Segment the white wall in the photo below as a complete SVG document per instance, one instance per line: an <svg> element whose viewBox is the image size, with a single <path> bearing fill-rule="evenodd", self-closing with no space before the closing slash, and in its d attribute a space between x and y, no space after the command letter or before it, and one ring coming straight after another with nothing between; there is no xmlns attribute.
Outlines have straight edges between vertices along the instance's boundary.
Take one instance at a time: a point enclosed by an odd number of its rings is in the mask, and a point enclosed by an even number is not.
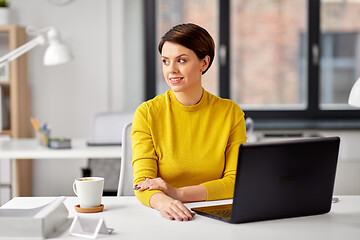
<svg viewBox="0 0 360 240"><path fill-rule="evenodd" d="M11 0L12 23L24 26L31 25L42 27L52 26L59 30L63 39L69 44L74 56L74 61L63 65L48 67L42 66L42 59L45 48L39 47L28 53L29 71L29 78L31 90L31 96L32 116L38 118L42 122L48 122L52 127L52 136L65 136L73 138L87 138L90 120L95 113L106 111L134 111L143 99L143 71L144 65L143 60L142 31L142 0L74 0L67 4L59 6L53 4L48 0ZM81 176L81 167L86 166L87 159L57 160L34 160L33 194L37 196L50 195L73 195L71 186L74 178Z"/></svg>
<svg viewBox="0 0 360 240"><path fill-rule="evenodd" d="M305 137L311 134L315 134L326 137L336 136L340 136L340 145L338 162L337 167L337 171L335 179L334 194L339 195L360 194L360 150L359 146L360 138L360 130L302 130L296 130L268 131L262 130L264 131L254 131L257 140L261 140L264 134L275 133L303 133Z"/></svg>
<svg viewBox="0 0 360 240"><path fill-rule="evenodd" d="M324 136L339 136L341 140L340 141L340 149L336 176L335 180L334 193L340 195L355 194L360 195L360 150L359 146L360 138L360 131L356 131L352 130L344 131L326 130L328 131L320 131L320 134Z"/></svg>

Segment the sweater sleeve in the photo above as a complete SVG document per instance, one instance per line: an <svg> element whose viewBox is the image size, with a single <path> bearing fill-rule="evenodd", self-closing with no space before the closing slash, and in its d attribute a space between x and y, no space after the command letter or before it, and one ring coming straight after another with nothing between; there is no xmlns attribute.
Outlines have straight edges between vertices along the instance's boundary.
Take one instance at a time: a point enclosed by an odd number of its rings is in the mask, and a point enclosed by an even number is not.
<svg viewBox="0 0 360 240"><path fill-rule="evenodd" d="M247 140L246 136L246 132L244 114L238 105L235 111L233 125L230 132L228 142L225 151L225 166L223 176L221 179L214 180L202 183L205 187L207 191L207 200L211 200L226 199L234 197L233 196L238 158L238 153L240 145Z"/></svg>
<svg viewBox="0 0 360 240"><path fill-rule="evenodd" d="M144 103L139 106L134 115L132 127L132 132L131 136L132 140L133 157L132 162L134 173L133 172L134 178L133 183L134 185L145 180L145 178L156 178L158 173L158 158L155 151L153 142L152 135L149 125L148 110L146 103ZM150 207L150 200L151 196L157 192L162 192L157 190L146 190L142 191L135 191L135 195L138 199L141 202L145 205Z"/></svg>

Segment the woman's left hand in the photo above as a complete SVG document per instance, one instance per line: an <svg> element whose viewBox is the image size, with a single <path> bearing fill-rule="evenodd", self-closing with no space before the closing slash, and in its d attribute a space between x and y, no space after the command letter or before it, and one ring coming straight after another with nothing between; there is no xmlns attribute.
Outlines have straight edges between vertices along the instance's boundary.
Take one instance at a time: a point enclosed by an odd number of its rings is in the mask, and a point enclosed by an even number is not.
<svg viewBox="0 0 360 240"><path fill-rule="evenodd" d="M159 177L160 178L149 179L151 178L146 178L145 181L139 183L134 186L134 190L142 191L145 190L158 190L162 191L167 195L175 199L179 199L179 197L178 195L180 191L178 188L173 187L161 178Z"/></svg>

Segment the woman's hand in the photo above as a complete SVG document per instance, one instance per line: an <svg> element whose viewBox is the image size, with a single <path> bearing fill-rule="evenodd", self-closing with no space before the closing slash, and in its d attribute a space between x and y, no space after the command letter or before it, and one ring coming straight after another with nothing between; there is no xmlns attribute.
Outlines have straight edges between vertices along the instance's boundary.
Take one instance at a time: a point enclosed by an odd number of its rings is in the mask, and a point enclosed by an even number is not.
<svg viewBox="0 0 360 240"><path fill-rule="evenodd" d="M179 196L181 189L173 187L161 178L153 178L155 179L146 178L146 180L135 185L134 190L142 191L143 190L159 190L165 193L156 193L151 197L150 201L150 205L154 208L160 211L160 214L165 218L172 220L184 221L188 221L192 219L194 215L190 210L185 207L183 203L179 200Z"/></svg>
<svg viewBox="0 0 360 240"><path fill-rule="evenodd" d="M185 187L177 188L173 187L161 178L153 178L155 179L146 178L146 180L137 184L134 186L134 190L140 190L138 191L149 190L160 190L173 199L175 199L184 202L201 201L205 201L207 197L207 192L206 188L202 185L189 186Z"/></svg>
<svg viewBox="0 0 360 240"><path fill-rule="evenodd" d="M206 188L202 185L190 186L186 187L178 188L173 187L161 178L153 178L155 179L146 178L145 181L139 183L134 186L134 190L140 191L147 190L159 190L164 193L159 192L152 195L150 199L150 205L155 209L159 210L161 215L166 218L171 220L186 221L192 220L194 214L187 208L186 208L182 202L197 201L202 201L206 200L207 193Z"/></svg>
<svg viewBox="0 0 360 240"><path fill-rule="evenodd" d="M151 197L150 201L150 205L154 208L160 211L160 214L165 218L172 220L183 221L187 221L192 220L192 219L194 215L189 209L185 207L181 201L172 199L172 198L162 193L156 193Z"/></svg>
<svg viewBox="0 0 360 240"><path fill-rule="evenodd" d="M177 188L173 187L161 178L153 178L155 179L146 178L145 181L139 183L134 186L134 190L140 190L138 191L147 190L158 190L162 191L167 195L174 199L180 199L181 197L179 196L181 192L179 188Z"/></svg>

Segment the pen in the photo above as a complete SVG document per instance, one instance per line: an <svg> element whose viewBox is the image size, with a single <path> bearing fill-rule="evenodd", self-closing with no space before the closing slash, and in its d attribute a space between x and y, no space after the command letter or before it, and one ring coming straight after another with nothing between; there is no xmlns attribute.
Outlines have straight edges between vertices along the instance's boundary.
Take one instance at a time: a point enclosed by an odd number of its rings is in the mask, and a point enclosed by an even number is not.
<svg viewBox="0 0 360 240"><path fill-rule="evenodd" d="M39 128L39 124L37 119L31 118L30 120L33 127L37 132Z"/></svg>

